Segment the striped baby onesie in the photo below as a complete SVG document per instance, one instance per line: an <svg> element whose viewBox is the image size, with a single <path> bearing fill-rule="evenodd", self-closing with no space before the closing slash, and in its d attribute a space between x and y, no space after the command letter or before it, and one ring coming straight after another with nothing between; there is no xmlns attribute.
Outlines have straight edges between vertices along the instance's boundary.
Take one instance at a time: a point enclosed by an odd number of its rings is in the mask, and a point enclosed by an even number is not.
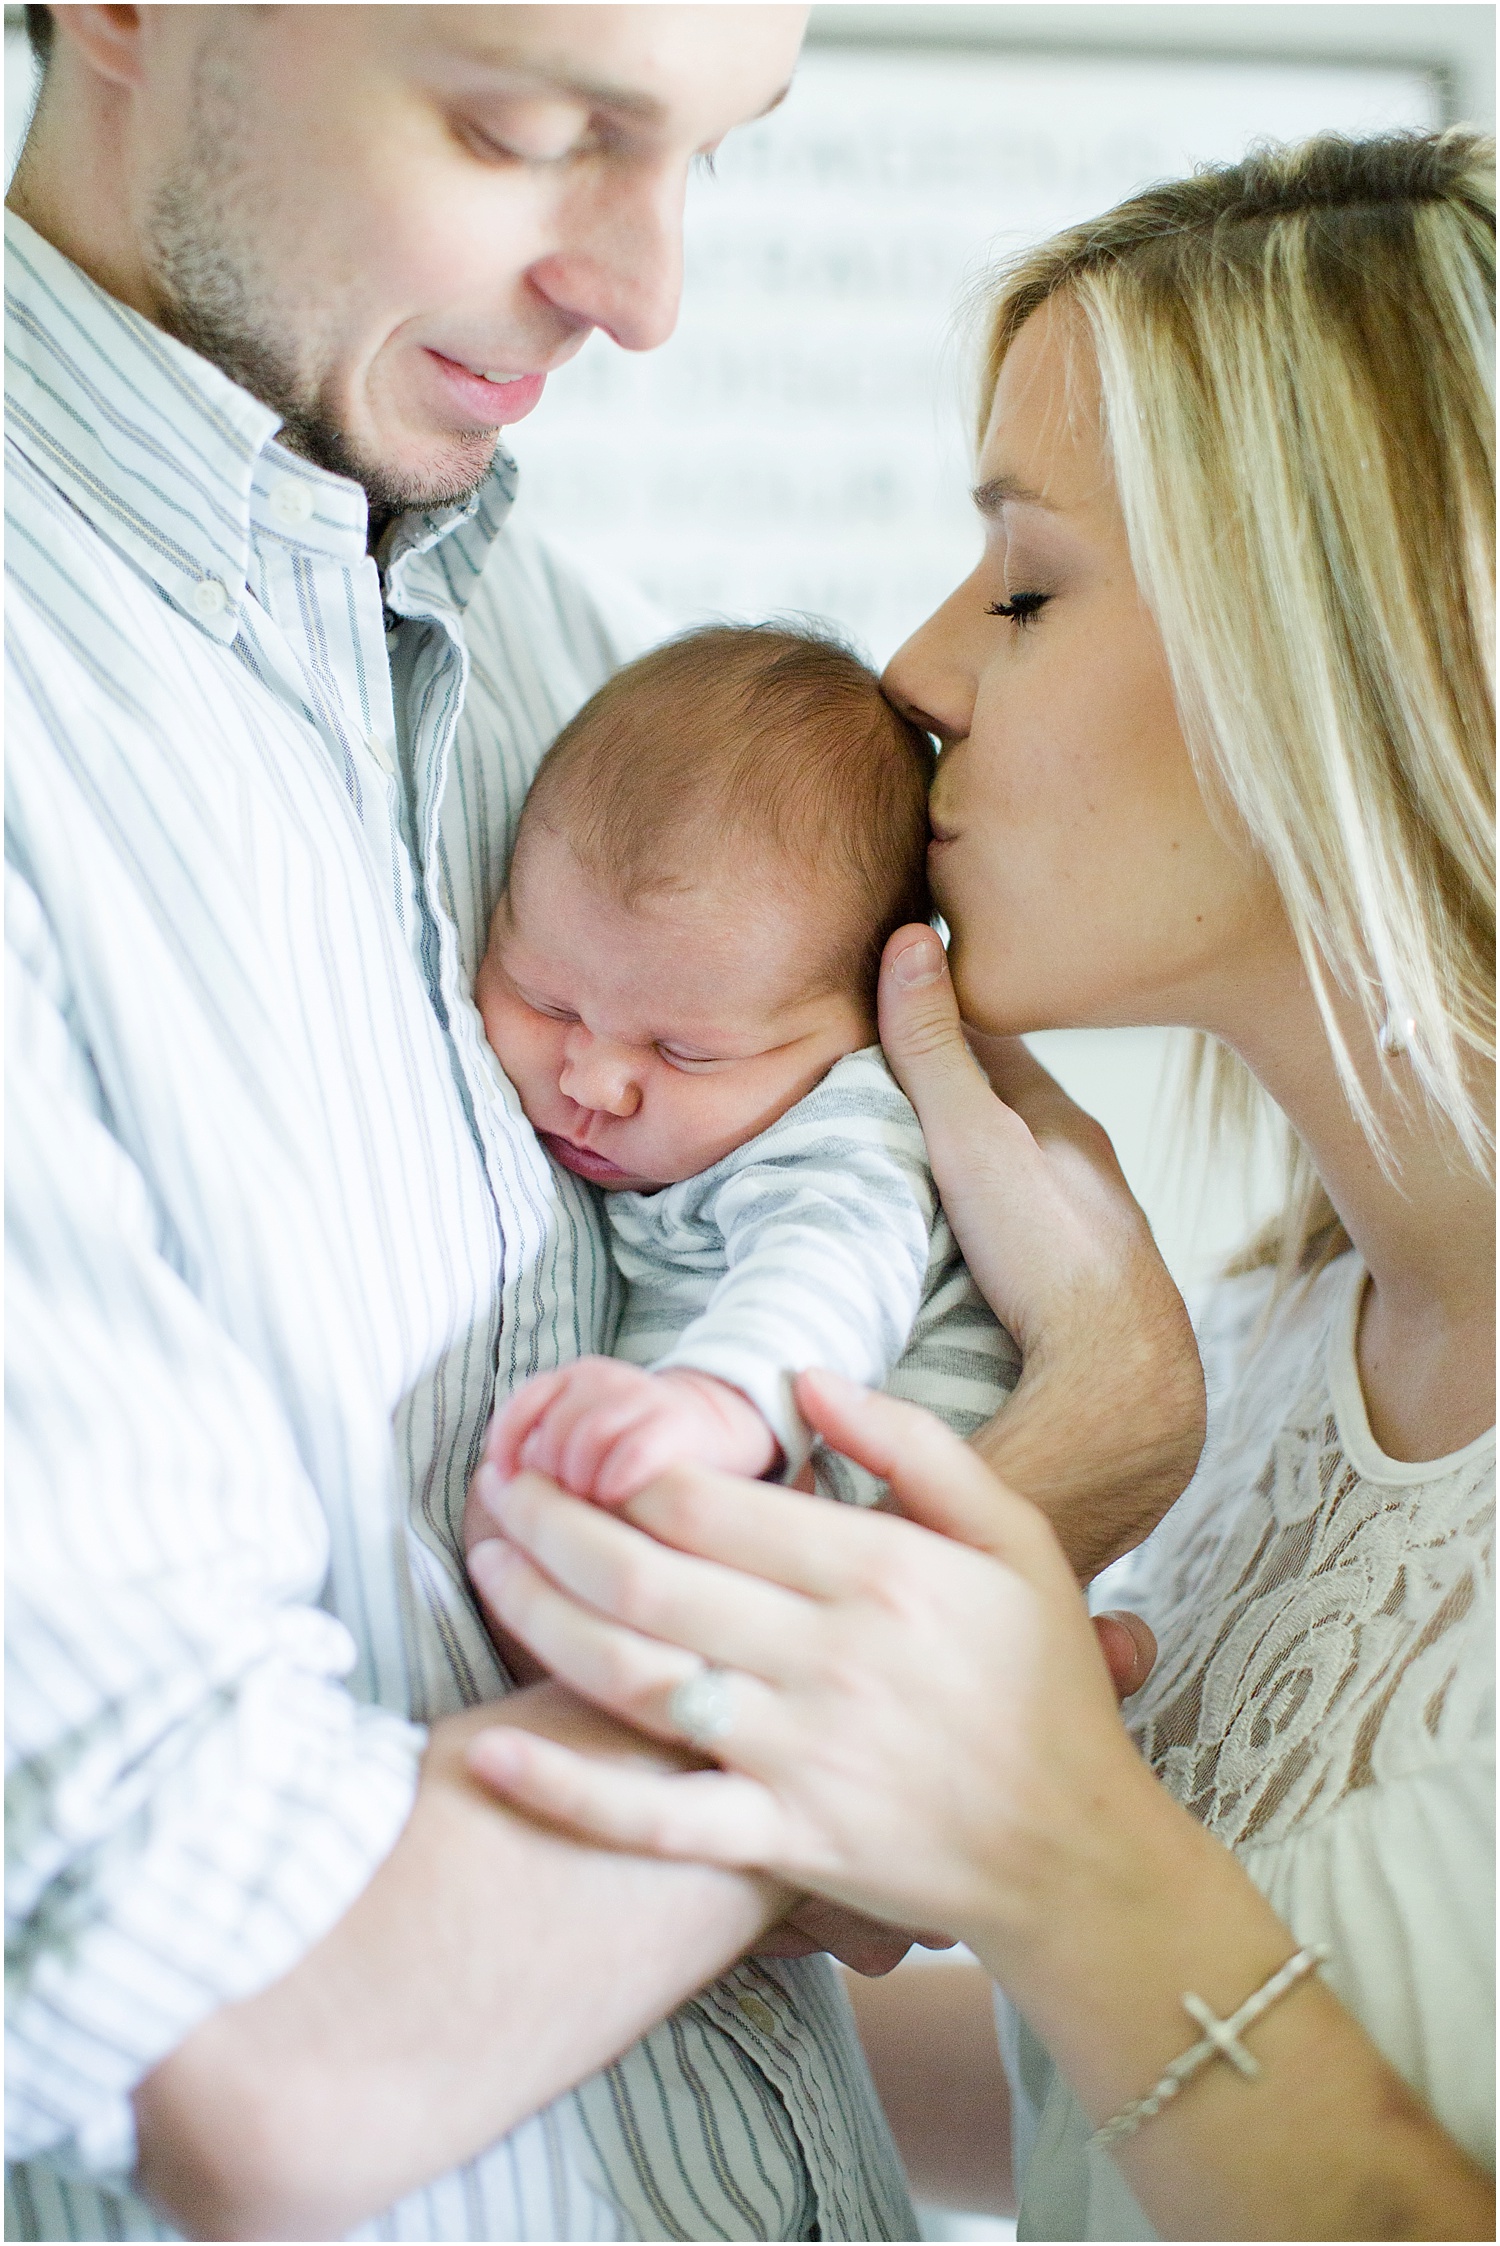
<svg viewBox="0 0 1500 2246"><path fill-rule="evenodd" d="M615 1355L652 1369L693 1368L745 1392L778 1436L790 1478L812 1454L820 1488L846 1501L872 1503L883 1486L869 1473L815 1443L792 1398L792 1376L817 1365L925 1406L967 1439L993 1415L1019 1377L1019 1353L970 1278L938 1198L917 1116L895 1082L878 1045L842 1058L816 1088L769 1128L701 1174L652 1194L621 1193L605 1196L617 1264L628 1290Z"/></svg>

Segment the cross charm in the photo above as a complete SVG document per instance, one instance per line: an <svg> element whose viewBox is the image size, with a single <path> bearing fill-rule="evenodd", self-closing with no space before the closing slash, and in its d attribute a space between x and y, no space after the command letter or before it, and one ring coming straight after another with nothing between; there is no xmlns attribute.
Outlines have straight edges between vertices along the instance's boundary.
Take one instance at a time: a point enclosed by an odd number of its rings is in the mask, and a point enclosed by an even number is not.
<svg viewBox="0 0 1500 2246"><path fill-rule="evenodd" d="M1239 2030L1256 2016L1251 2001L1227 2019L1219 2019L1204 2000L1193 1992L1184 1992L1181 1997L1182 2005L1203 2030L1206 2040L1213 2045L1219 2055L1229 2060L1246 2079L1255 2079L1262 2072L1260 2064L1239 2040Z"/></svg>
<svg viewBox="0 0 1500 2246"><path fill-rule="evenodd" d="M1090 2147L1105 2149L1133 2134L1177 2096L1185 2085L1217 2056L1227 2059L1245 2079L1254 2080L1262 2071L1260 2063L1243 2047L1241 2032L1256 2022L1282 1995L1317 1968L1330 1955L1325 1945L1313 1944L1300 1949L1227 2019L1220 2019L1200 1996L1191 1991L1181 1993L1180 2003L1204 2032L1197 2042L1173 2060L1147 2094L1128 2103L1095 2131L1089 2141Z"/></svg>

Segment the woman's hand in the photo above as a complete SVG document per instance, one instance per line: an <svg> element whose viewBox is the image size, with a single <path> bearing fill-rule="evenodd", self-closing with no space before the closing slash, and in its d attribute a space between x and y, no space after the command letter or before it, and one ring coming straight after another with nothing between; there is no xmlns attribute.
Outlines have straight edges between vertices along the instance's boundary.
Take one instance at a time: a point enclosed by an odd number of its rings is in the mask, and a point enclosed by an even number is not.
<svg viewBox="0 0 1500 2246"><path fill-rule="evenodd" d="M664 1778L605 1767L538 1739L486 1733L469 1750L474 1774L545 1817L622 1847L770 1871L846 1906L900 1925L935 1925L978 1948L994 1966L1053 1912L1062 1875L1106 1806L1155 1791L1123 1732L1110 1676L1069 1567L1046 1521L931 1415L821 1373L798 1382L798 1404L825 1438L890 1483L908 1519L822 1505L796 1495L686 1470L664 1477L612 1519L528 1475L481 1491L506 1540L475 1546L470 1570L497 1619L582 1695L660 1738L680 1739L669 1706L673 1689L708 1663L729 1671L733 1722L712 1750L723 1767Z"/></svg>
<svg viewBox="0 0 1500 2246"><path fill-rule="evenodd" d="M1191 1989L1223 2020L1298 1947L1240 1865L1153 1779L1123 1733L1106 1668L1063 1553L1039 1510L998 1483L971 1450L921 1410L819 1374L798 1383L802 1412L825 1436L891 1484L910 1518L846 1508L680 1468L631 1501L622 1520L529 1475L479 1492L509 1541L482 1541L470 1554L475 1581L496 1614L583 1696L680 1747L670 1696L708 1662L728 1672L729 1727L712 1745L721 1767L666 1775L577 1754L555 1741L496 1728L469 1741L471 1774L542 1817L623 1849L761 1870L892 1923L939 1925L968 1942L1025 2013L1096 2125L1147 2090L1196 2032L1180 1993ZM1214 2065L1113 2156L1161 2236L1186 2238L1476 2238L1493 2236L1493 2184L1431 2117L1325 1985L1308 1976L1253 2028L1256 2079Z"/></svg>
<svg viewBox="0 0 1500 2246"><path fill-rule="evenodd" d="M1023 1376L1011 1400L974 1446L1013 1485L1047 1512L1077 1573L1085 1580L1144 1536L1185 1487L1197 1463L1206 1424L1202 1372L1186 1310L1102 1129L1070 1100L1018 1039L966 1040L941 944L932 929L913 924L894 933L885 950L880 987L880 1031L887 1058L919 1116L943 1204L976 1284L1023 1349Z"/></svg>

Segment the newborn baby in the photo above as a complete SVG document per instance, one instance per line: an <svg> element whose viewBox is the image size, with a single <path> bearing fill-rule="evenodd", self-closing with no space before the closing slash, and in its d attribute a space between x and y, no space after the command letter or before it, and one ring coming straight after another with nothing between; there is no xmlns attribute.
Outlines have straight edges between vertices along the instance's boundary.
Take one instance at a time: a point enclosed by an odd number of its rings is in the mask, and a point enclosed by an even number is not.
<svg viewBox="0 0 1500 2246"><path fill-rule="evenodd" d="M791 1394L795 1373L819 1365L927 1405L965 1436L989 1419L1017 1377L1018 1353L970 1280L936 1196L919 1125L875 1043L874 1000L881 950L894 928L929 916L924 867L932 745L883 699L873 673L843 648L811 633L770 626L698 630L617 673L558 736L530 791L474 993L493 1049L552 1159L601 1188L626 1297L615 1358L583 1358L520 1387L497 1415L490 1452L503 1475L533 1466L586 1498L617 1504L680 1458L747 1475L805 1480L812 1445ZM881 1485L821 1446L811 1463L828 1493L867 1502Z"/></svg>

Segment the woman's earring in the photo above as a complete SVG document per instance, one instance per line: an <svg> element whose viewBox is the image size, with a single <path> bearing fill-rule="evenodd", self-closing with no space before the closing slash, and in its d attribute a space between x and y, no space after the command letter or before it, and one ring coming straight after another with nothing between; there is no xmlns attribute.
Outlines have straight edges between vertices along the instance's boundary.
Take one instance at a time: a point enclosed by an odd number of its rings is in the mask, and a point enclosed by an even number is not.
<svg viewBox="0 0 1500 2246"><path fill-rule="evenodd" d="M1407 1016L1399 1017L1393 1007L1387 1013L1379 1034L1379 1050L1388 1057L1397 1057L1407 1054L1416 1032L1415 1018Z"/></svg>

